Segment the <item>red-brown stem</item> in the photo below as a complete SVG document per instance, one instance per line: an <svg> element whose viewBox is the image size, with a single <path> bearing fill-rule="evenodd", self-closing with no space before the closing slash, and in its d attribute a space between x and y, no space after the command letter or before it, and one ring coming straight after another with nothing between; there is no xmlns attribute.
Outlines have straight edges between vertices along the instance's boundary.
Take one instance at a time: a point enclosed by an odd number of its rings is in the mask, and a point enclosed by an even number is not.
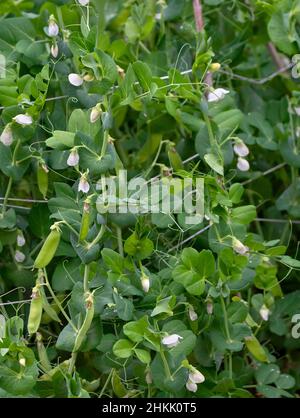
<svg viewBox="0 0 300 418"><path fill-rule="evenodd" d="M278 70L280 70L285 67L285 64L282 58L279 54L276 48L272 42L268 42L267 47Z"/></svg>
<svg viewBox="0 0 300 418"><path fill-rule="evenodd" d="M194 15L195 19L196 28L197 32L199 32L203 30L204 24L202 13L202 9L201 0L193 0Z"/></svg>

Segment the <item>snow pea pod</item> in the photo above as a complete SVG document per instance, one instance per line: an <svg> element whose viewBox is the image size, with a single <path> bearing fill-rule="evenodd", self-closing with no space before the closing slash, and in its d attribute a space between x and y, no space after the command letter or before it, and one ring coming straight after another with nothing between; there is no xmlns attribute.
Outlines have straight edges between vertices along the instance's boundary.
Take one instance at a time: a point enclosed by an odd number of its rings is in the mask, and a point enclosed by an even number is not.
<svg viewBox="0 0 300 418"><path fill-rule="evenodd" d="M47 266L51 261L53 258L55 254L60 241L61 235L59 228L55 225L51 227L51 231L44 243L36 259L34 264L34 268L43 268Z"/></svg>
<svg viewBox="0 0 300 418"><path fill-rule="evenodd" d="M38 286L35 286L32 290L30 309L27 328L30 335L36 333L39 327L41 320L43 305L42 299L39 288Z"/></svg>

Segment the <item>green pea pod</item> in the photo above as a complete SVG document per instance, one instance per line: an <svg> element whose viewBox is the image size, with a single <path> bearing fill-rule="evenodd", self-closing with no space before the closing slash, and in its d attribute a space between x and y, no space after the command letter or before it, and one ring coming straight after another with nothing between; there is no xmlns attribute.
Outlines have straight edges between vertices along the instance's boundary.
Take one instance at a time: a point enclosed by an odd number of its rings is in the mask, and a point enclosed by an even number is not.
<svg viewBox="0 0 300 418"><path fill-rule="evenodd" d="M37 181L39 190L45 199L47 194L48 188L48 171L47 167L44 163L40 163L38 164L37 175Z"/></svg>
<svg viewBox="0 0 300 418"><path fill-rule="evenodd" d="M77 352L80 348L85 338L87 333L90 328L94 315L94 298L93 293L89 293L86 299L86 313L84 321L76 337L74 345L73 352Z"/></svg>
<svg viewBox="0 0 300 418"><path fill-rule="evenodd" d="M82 217L80 230L79 237L79 242L81 242L85 240L87 236L89 231L90 213L89 202L85 202L84 204L83 213Z"/></svg>
<svg viewBox="0 0 300 418"><path fill-rule="evenodd" d="M42 286L40 289L40 291L42 299L43 308L50 318L55 321L61 323L61 322L56 312L50 304L51 303L49 303L44 290Z"/></svg>
<svg viewBox="0 0 300 418"><path fill-rule="evenodd" d="M254 358L261 362L268 362L268 358L264 349L260 343L254 335L250 336L245 338L245 344L250 353L252 354Z"/></svg>
<svg viewBox="0 0 300 418"><path fill-rule="evenodd" d="M40 362L40 365L43 371L46 372L50 371L52 368L47 354L46 349L43 343L41 334L37 332L36 337L38 354Z"/></svg>
<svg viewBox="0 0 300 418"><path fill-rule="evenodd" d="M32 298L31 302L29 315L27 328L30 335L36 333L39 327L41 321L42 311L43 310L42 299L39 288L35 286L32 291Z"/></svg>
<svg viewBox="0 0 300 418"><path fill-rule="evenodd" d="M180 156L174 147L169 147L168 150L168 156L170 163L171 167L175 170L178 170L183 169L183 165L182 160Z"/></svg>
<svg viewBox="0 0 300 418"><path fill-rule="evenodd" d="M53 258L55 254L60 241L61 234L58 228L53 228L44 243L36 259L34 264L34 268L43 268L47 266L51 261Z"/></svg>

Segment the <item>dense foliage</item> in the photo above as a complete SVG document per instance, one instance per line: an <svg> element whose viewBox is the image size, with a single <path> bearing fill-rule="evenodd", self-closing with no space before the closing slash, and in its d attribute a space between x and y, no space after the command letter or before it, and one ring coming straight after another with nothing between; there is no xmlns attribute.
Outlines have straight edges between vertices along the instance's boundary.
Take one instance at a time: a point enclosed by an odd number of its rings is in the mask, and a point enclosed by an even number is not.
<svg viewBox="0 0 300 418"><path fill-rule="evenodd" d="M0 397L298 397L300 385L299 335L292 332L296 314L300 314L298 238L300 210L299 143L300 94L296 54L299 49L300 8L298 0L201 1L191 0L18 0L1 0L0 25L1 76L0 81L0 197ZM204 179L204 215L194 224L187 224L187 213L111 213L107 210L105 190L100 187L105 177L115 177L125 168L129 177L162 178L164 182ZM121 190L117 189L115 199L121 202Z"/></svg>

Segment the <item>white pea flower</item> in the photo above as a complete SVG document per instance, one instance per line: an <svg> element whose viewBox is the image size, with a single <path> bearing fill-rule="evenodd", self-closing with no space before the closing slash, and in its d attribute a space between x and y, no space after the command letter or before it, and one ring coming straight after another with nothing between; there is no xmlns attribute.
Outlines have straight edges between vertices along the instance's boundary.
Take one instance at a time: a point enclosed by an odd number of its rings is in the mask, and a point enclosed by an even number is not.
<svg viewBox="0 0 300 418"><path fill-rule="evenodd" d="M17 114L13 119L15 122L23 126L31 125L33 122L32 117L30 115L26 114Z"/></svg>
<svg viewBox="0 0 300 418"><path fill-rule="evenodd" d="M169 348L171 348L177 346L180 342L180 340L184 338L177 334L172 334L167 336L166 336L162 339L162 343L168 347Z"/></svg>
<svg viewBox="0 0 300 418"><path fill-rule="evenodd" d="M71 151L67 160L67 164L70 166L74 166L78 165L79 161L79 155L77 150L76 148L72 150Z"/></svg>
<svg viewBox="0 0 300 418"><path fill-rule="evenodd" d="M55 37L57 36L59 32L59 28L57 24L53 15L51 15L49 19L48 26L48 35L51 37Z"/></svg>
<svg viewBox="0 0 300 418"><path fill-rule="evenodd" d="M51 55L55 58L57 58L59 51L58 45L56 44L54 45L52 45L51 48Z"/></svg>
<svg viewBox="0 0 300 418"><path fill-rule="evenodd" d="M141 284L144 292L147 293L148 293L150 286L150 282L149 277L148 277L144 275L143 275L141 280Z"/></svg>
<svg viewBox="0 0 300 418"><path fill-rule="evenodd" d="M25 254L18 250L15 253L15 261L19 263L22 263L25 259L26 258Z"/></svg>
<svg viewBox="0 0 300 418"><path fill-rule="evenodd" d="M18 247L21 247L25 245L26 241L23 235L24 234L18 234L17 237L17 243Z"/></svg>
<svg viewBox="0 0 300 418"><path fill-rule="evenodd" d="M19 360L19 364L23 367L27 366L26 365L26 359L24 358L20 358Z"/></svg>
<svg viewBox="0 0 300 418"><path fill-rule="evenodd" d="M189 380L188 380L186 384L187 391L188 389L191 392L196 392L197 390L197 384Z"/></svg>
<svg viewBox="0 0 300 418"><path fill-rule="evenodd" d="M0 137L0 141L6 146L10 146L12 144L13 140L13 136L10 124L7 124L4 129Z"/></svg>
<svg viewBox="0 0 300 418"><path fill-rule="evenodd" d="M98 102L98 104L92 108L90 115L90 121L91 123L95 123L100 117L102 113L101 106Z"/></svg>
<svg viewBox="0 0 300 418"><path fill-rule="evenodd" d="M198 319L198 315L197 314L192 306L190 306L188 310L189 317L191 321L196 321Z"/></svg>
<svg viewBox="0 0 300 418"><path fill-rule="evenodd" d="M227 94L231 92L227 90L222 88L218 88L208 93L207 100L209 102L217 102L221 100L225 97L226 93Z"/></svg>
<svg viewBox="0 0 300 418"><path fill-rule="evenodd" d="M78 0L79 4L83 6L85 6L89 4L89 0Z"/></svg>
<svg viewBox="0 0 300 418"><path fill-rule="evenodd" d="M83 79L79 74L74 73L70 73L68 76L68 79L71 85L78 87L82 85L84 80Z"/></svg>
<svg viewBox="0 0 300 418"><path fill-rule="evenodd" d="M190 381L196 384L200 384L204 382L205 381L205 377L204 376L201 372L194 368L193 368L191 372L189 374L189 378L188 376L189 381Z"/></svg>
<svg viewBox="0 0 300 418"><path fill-rule="evenodd" d="M236 155L238 155L240 157L244 157L248 155L249 153L249 149L246 144L242 141L237 141L239 142L236 142L233 148Z"/></svg>
<svg viewBox="0 0 300 418"><path fill-rule="evenodd" d="M264 321L268 321L269 317L270 311L266 306L267 305L263 305L259 311L261 317Z"/></svg>
<svg viewBox="0 0 300 418"><path fill-rule="evenodd" d="M83 174L80 179L78 186L78 192L88 193L90 188L90 186L87 180L87 178L86 174Z"/></svg>
<svg viewBox="0 0 300 418"><path fill-rule="evenodd" d="M250 249L246 246L239 240L235 238L233 238L233 247L234 251L241 255L245 255L249 250Z"/></svg>
<svg viewBox="0 0 300 418"><path fill-rule="evenodd" d="M249 162L245 159L241 157L238 158L237 168L241 171L248 171L250 167Z"/></svg>

